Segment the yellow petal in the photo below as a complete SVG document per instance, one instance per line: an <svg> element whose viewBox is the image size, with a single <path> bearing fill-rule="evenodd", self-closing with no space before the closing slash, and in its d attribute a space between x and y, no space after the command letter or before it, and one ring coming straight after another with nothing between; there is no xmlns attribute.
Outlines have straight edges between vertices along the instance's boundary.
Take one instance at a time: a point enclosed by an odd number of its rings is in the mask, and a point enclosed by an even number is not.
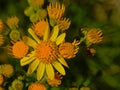
<svg viewBox="0 0 120 90"><path fill-rule="evenodd" d="M37 70L37 80L41 80L41 78L42 78L45 71L45 64L41 63L40 63Z"/></svg>
<svg viewBox="0 0 120 90"><path fill-rule="evenodd" d="M52 63L56 70L62 74L63 75L65 75L65 71L63 67L58 61L55 61Z"/></svg>
<svg viewBox="0 0 120 90"><path fill-rule="evenodd" d="M24 42L28 45L34 48L35 48L37 43L32 39L26 36L24 36L23 39Z"/></svg>
<svg viewBox="0 0 120 90"><path fill-rule="evenodd" d="M61 44L64 40L66 35L66 33L63 33L57 37L56 43L57 45Z"/></svg>
<svg viewBox="0 0 120 90"><path fill-rule="evenodd" d="M31 62L35 59L34 55L34 51L32 52L25 57L23 57L20 61L20 65L23 66L30 63Z"/></svg>
<svg viewBox="0 0 120 90"><path fill-rule="evenodd" d="M31 28L29 28L28 31L31 36L39 43L41 41L39 39Z"/></svg>
<svg viewBox="0 0 120 90"><path fill-rule="evenodd" d="M36 59L37 60L35 60L29 65L28 72L26 73L30 74L33 73L38 66L40 61Z"/></svg>
<svg viewBox="0 0 120 90"><path fill-rule="evenodd" d="M68 68L69 68L68 64L67 63L63 57L59 55L58 61L62 64Z"/></svg>
<svg viewBox="0 0 120 90"><path fill-rule="evenodd" d="M46 71L48 78L53 79L54 79L54 70L51 64L46 64Z"/></svg>
<svg viewBox="0 0 120 90"><path fill-rule="evenodd" d="M59 31L59 30L58 26L54 26L51 37L50 38L51 41L55 41L58 35Z"/></svg>
<svg viewBox="0 0 120 90"><path fill-rule="evenodd" d="M50 32L49 26L48 26L45 31L43 39L44 41L47 40L48 40Z"/></svg>

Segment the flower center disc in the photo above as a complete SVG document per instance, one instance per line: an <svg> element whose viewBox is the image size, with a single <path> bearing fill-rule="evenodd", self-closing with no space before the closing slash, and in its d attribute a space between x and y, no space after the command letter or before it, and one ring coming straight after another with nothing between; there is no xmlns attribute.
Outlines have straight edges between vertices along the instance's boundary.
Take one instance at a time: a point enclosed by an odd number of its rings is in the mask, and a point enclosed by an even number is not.
<svg viewBox="0 0 120 90"><path fill-rule="evenodd" d="M38 59L42 62L46 64L49 63L50 63L55 60L57 59L58 53L58 48L56 44L54 43L56 42L48 41L43 41L39 43L38 43L36 47L35 52L37 54L35 54Z"/></svg>

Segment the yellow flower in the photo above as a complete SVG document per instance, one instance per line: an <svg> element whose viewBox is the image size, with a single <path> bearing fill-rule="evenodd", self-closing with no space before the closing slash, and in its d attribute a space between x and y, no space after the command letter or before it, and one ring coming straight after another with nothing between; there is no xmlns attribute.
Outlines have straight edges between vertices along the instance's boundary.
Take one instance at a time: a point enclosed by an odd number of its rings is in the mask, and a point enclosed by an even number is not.
<svg viewBox="0 0 120 90"><path fill-rule="evenodd" d="M4 81L3 75L1 73L0 75L0 85L2 85Z"/></svg>
<svg viewBox="0 0 120 90"><path fill-rule="evenodd" d="M92 90L88 87L83 87L81 88L79 89L81 90Z"/></svg>
<svg viewBox="0 0 120 90"><path fill-rule="evenodd" d="M101 42L103 38L103 34L101 30L100 29L92 28L94 29L90 29L87 33L87 37L86 37L88 41L89 42L95 44L100 43Z"/></svg>
<svg viewBox="0 0 120 90"><path fill-rule="evenodd" d="M60 19L57 21L57 24L60 30L64 31L68 29L71 23L71 21L68 21L70 20L65 18L63 19L64 18Z"/></svg>
<svg viewBox="0 0 120 90"><path fill-rule="evenodd" d="M28 0L29 4L35 7L39 7L43 5L44 4L44 0Z"/></svg>
<svg viewBox="0 0 120 90"><path fill-rule="evenodd" d="M19 22L19 19L15 16L8 18L6 24L7 22L7 24L12 30L13 27L17 27Z"/></svg>
<svg viewBox="0 0 120 90"><path fill-rule="evenodd" d="M49 17L52 19L59 19L63 16L65 11L65 7L64 4L60 5L61 4L57 2L55 3L50 3L48 7L47 8Z"/></svg>
<svg viewBox="0 0 120 90"><path fill-rule="evenodd" d="M27 45L22 41L16 41L18 42L13 42L13 46L11 46L9 47L10 51L11 54L16 58L21 58L25 56L28 52L29 48L28 45Z"/></svg>
<svg viewBox="0 0 120 90"><path fill-rule="evenodd" d="M62 65L62 64L67 67L69 66L67 64L63 57L59 54L58 47L59 44L63 42L66 35L67 34L63 33L58 36L59 32L58 26L55 26L53 29L51 34L50 35L50 31L49 27L47 27L43 37L43 40L40 40L35 34L33 30L29 28L28 31L32 36L35 40L35 41L32 39L28 37L25 38L28 38L28 42L27 40L26 43L33 48L33 51L25 57L20 60L21 67L22 66L23 66L30 63L28 70L28 74L29 74L33 73L37 68L37 80L41 80L41 79L44 75L45 70L46 72L46 73L48 77L48 78L53 79L54 79L54 68L63 75L65 75L65 71L63 66Z"/></svg>
<svg viewBox="0 0 120 90"><path fill-rule="evenodd" d="M21 81L17 79L16 79L12 82L12 86L13 90L23 90L23 86L24 86L22 81Z"/></svg>
<svg viewBox="0 0 120 90"><path fill-rule="evenodd" d="M52 86L52 87L57 86L61 84L61 78L62 80L61 74L57 73L55 73L54 79L47 78L47 80L48 84Z"/></svg>
<svg viewBox="0 0 120 90"><path fill-rule="evenodd" d="M4 24L2 20L0 18L0 34L2 32L4 28Z"/></svg>
<svg viewBox="0 0 120 90"><path fill-rule="evenodd" d="M44 20L40 20L40 21L35 24L34 23L33 29L35 33L36 34L41 37L44 35L45 30L48 26L49 25L47 19L46 21Z"/></svg>
<svg viewBox="0 0 120 90"><path fill-rule="evenodd" d="M93 48L89 47L87 47L87 50L90 55L94 56L96 52L97 51Z"/></svg>
<svg viewBox="0 0 120 90"><path fill-rule="evenodd" d="M1 72L4 76L9 78L10 77L13 75L14 71L14 69L12 65L10 64L4 64L6 65L2 65L1 68Z"/></svg>
<svg viewBox="0 0 120 90"><path fill-rule="evenodd" d="M4 42L4 39L2 34L0 34L0 46L2 46Z"/></svg>
<svg viewBox="0 0 120 90"><path fill-rule="evenodd" d="M63 56L64 58L68 58L67 59L75 57L75 55L78 51L79 47L78 49L77 45L81 44L77 41L75 39L73 43L65 42L61 44L60 43L59 50L59 51L62 57Z"/></svg>
<svg viewBox="0 0 120 90"><path fill-rule="evenodd" d="M47 89L43 84L37 83L32 83L28 88L28 90L47 90Z"/></svg>

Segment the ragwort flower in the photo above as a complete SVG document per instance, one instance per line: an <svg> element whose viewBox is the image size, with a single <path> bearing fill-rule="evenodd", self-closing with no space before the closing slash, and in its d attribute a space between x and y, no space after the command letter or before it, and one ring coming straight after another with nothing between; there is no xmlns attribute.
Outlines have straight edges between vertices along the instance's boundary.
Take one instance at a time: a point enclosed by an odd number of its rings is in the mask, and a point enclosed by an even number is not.
<svg viewBox="0 0 120 90"><path fill-rule="evenodd" d="M67 30L69 27L71 23L72 22L68 19L64 18L60 19L57 21L57 24L60 30L63 31Z"/></svg>
<svg viewBox="0 0 120 90"><path fill-rule="evenodd" d="M0 85L2 85L4 81L4 78L2 74L0 74Z"/></svg>
<svg viewBox="0 0 120 90"><path fill-rule="evenodd" d="M62 43L64 40L66 34L64 33L63 33L58 36L59 32L58 26L55 26L53 29L52 33L50 35L50 31L49 27L47 27L43 37L43 40L40 40L35 34L33 30L29 28L28 31L32 36L35 40L35 41L32 39L28 37L26 37L27 39L26 43L33 48L33 51L25 57L23 57L20 61L21 66L23 66L30 63L28 70L28 74L29 74L33 73L37 68L37 80L41 80L42 76L43 77L45 70L46 72L46 73L48 77L48 78L53 79L54 79L54 68L63 75L65 75L65 71L63 66L62 65L62 64L67 67L69 66L67 64L63 57L59 54L58 47L58 45Z"/></svg>
<svg viewBox="0 0 120 90"><path fill-rule="evenodd" d="M8 27L9 26L12 30L13 28L18 26L19 21L18 17L14 16L9 18L8 17L6 24L7 22Z"/></svg>
<svg viewBox="0 0 120 90"><path fill-rule="evenodd" d="M55 3L50 3L48 7L47 8L49 17L52 19L56 19L56 20L61 18L64 14L65 10L65 8L64 4L60 5L61 4L57 2Z"/></svg>
<svg viewBox="0 0 120 90"><path fill-rule="evenodd" d="M28 88L28 90L47 90L47 89L43 84L37 83L32 83Z"/></svg>
<svg viewBox="0 0 120 90"><path fill-rule="evenodd" d="M2 34L0 34L0 46L2 46L4 42L4 38Z"/></svg>
<svg viewBox="0 0 120 90"><path fill-rule="evenodd" d="M88 41L89 42L93 44L96 44L101 42L103 38L103 34L101 30L100 29L92 28L94 29L90 29L87 33L87 37L86 37Z"/></svg>
<svg viewBox="0 0 120 90"><path fill-rule="evenodd" d="M65 43L60 44L59 49L59 51L62 57L63 56L64 58L68 58L67 59L75 57L75 55L78 51L78 49L79 49L77 45L81 44L80 43L79 41L74 40L73 43L67 42L63 42Z"/></svg>
<svg viewBox="0 0 120 90"><path fill-rule="evenodd" d="M54 79L47 78L47 80L48 84L52 86L52 87L57 86L61 84L61 80L62 78L61 74L60 74L57 72L56 71L54 78Z"/></svg>
<svg viewBox="0 0 120 90"><path fill-rule="evenodd" d="M13 42L13 46L12 46L9 48L12 55L16 58L21 58L25 56L28 52L29 48L27 44L26 44L21 40L22 41Z"/></svg>
<svg viewBox="0 0 120 90"><path fill-rule="evenodd" d="M12 65L10 64L4 64L6 65L2 65L1 68L1 72L4 76L9 78L10 77L13 75L14 71L14 69Z"/></svg>
<svg viewBox="0 0 120 90"><path fill-rule="evenodd" d="M4 28L4 24L2 20L0 18L0 34L2 32Z"/></svg>
<svg viewBox="0 0 120 90"><path fill-rule="evenodd" d="M35 33L36 34L41 37L43 36L45 31L46 27L48 27L48 25L49 25L47 20L40 20L40 21L33 25L33 29Z"/></svg>

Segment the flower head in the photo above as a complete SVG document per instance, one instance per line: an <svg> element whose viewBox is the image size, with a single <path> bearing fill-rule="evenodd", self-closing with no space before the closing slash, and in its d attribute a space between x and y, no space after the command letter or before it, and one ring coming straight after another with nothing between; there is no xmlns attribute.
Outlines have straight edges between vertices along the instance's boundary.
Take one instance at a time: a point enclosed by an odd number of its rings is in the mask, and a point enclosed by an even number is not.
<svg viewBox="0 0 120 90"><path fill-rule="evenodd" d="M78 49L77 45L81 44L77 41L75 39L73 43L67 42L63 42L65 43L60 44L59 49L59 51L62 57L63 56L65 58L69 58L67 59L75 57L75 55L78 51L79 47Z"/></svg>
<svg viewBox="0 0 120 90"><path fill-rule="evenodd" d="M44 0L28 0L28 2L31 6L38 7L42 6L44 4Z"/></svg>
<svg viewBox="0 0 120 90"><path fill-rule="evenodd" d="M10 47L10 51L15 58L21 58L25 56L28 52L29 48L28 45L27 45L22 41L16 41L18 42L14 42L12 47ZM20 48L21 48L21 49L20 50Z"/></svg>
<svg viewBox="0 0 120 90"><path fill-rule="evenodd" d="M81 90L92 90L88 87L83 87L81 88L79 89Z"/></svg>
<svg viewBox="0 0 120 90"><path fill-rule="evenodd" d="M47 90L47 89L43 84L37 83L32 83L28 88L28 90Z"/></svg>
<svg viewBox="0 0 120 90"><path fill-rule="evenodd" d="M44 20L40 20L40 21L35 24L34 23L33 29L35 33L36 34L41 37L44 35L45 30L49 25L47 19L46 21Z"/></svg>
<svg viewBox="0 0 120 90"><path fill-rule="evenodd" d="M10 77L13 75L14 71L14 69L12 65L10 64L5 64L1 66L1 72L4 76L9 78Z"/></svg>
<svg viewBox="0 0 120 90"><path fill-rule="evenodd" d="M12 30L10 33L10 38L12 41L16 41L20 40L20 32L17 30Z"/></svg>
<svg viewBox="0 0 120 90"><path fill-rule="evenodd" d="M65 7L64 4L60 5L61 4L57 2L55 3L50 3L48 7L47 8L49 17L52 19L59 19L63 16L65 11Z"/></svg>
<svg viewBox="0 0 120 90"><path fill-rule="evenodd" d="M71 23L71 21L68 21L70 20L65 18L63 19L64 18L60 19L57 21L57 24L60 30L63 31L67 30L69 27Z"/></svg>
<svg viewBox="0 0 120 90"><path fill-rule="evenodd" d="M54 79L52 79L48 78L47 80L48 84L52 86L52 87L57 86L61 84L61 78L62 80L61 74L57 73L55 73Z"/></svg>
<svg viewBox="0 0 120 90"><path fill-rule="evenodd" d="M4 81L3 75L1 73L0 75L0 85L2 85Z"/></svg>
<svg viewBox="0 0 120 90"><path fill-rule="evenodd" d="M12 30L13 27L17 27L19 22L19 19L15 16L8 18L7 20L7 24Z"/></svg>
<svg viewBox="0 0 120 90"><path fill-rule="evenodd" d="M63 33L58 36L59 32L58 26L54 26L53 31L52 29L52 34L50 34L50 31L48 26L44 34L43 39L40 39L37 37L32 29L28 29L28 31L32 36L35 40L35 41L32 39L28 37L26 37L27 39L26 43L33 48L33 51L25 57L23 57L20 61L21 66L23 66L30 63L28 70L28 74L29 74L33 73L37 68L37 80L41 80L41 79L44 75L45 74L47 74L48 78L53 79L54 79L55 74L54 72L54 68L60 73L63 75L65 75L65 71L63 66L62 65L66 66L67 68L68 66L66 62L63 57L59 54L58 47L58 45L62 43L64 40L66 34L64 33ZM45 72L46 70L46 73Z"/></svg>
<svg viewBox="0 0 120 90"><path fill-rule="evenodd" d="M92 28L94 29L90 29L87 33L87 37L86 37L88 41L89 42L95 44L100 43L102 41L103 37L102 35L103 35L102 31L100 29Z"/></svg>
<svg viewBox="0 0 120 90"><path fill-rule="evenodd" d="M2 32L4 28L4 24L2 20L0 18L0 34Z"/></svg>
<svg viewBox="0 0 120 90"><path fill-rule="evenodd" d="M17 79L16 79L12 82L12 86L13 90L23 90L23 86L24 86L22 81L21 81Z"/></svg>
<svg viewBox="0 0 120 90"><path fill-rule="evenodd" d="M4 38L2 34L0 34L0 46L2 46L4 42Z"/></svg>

